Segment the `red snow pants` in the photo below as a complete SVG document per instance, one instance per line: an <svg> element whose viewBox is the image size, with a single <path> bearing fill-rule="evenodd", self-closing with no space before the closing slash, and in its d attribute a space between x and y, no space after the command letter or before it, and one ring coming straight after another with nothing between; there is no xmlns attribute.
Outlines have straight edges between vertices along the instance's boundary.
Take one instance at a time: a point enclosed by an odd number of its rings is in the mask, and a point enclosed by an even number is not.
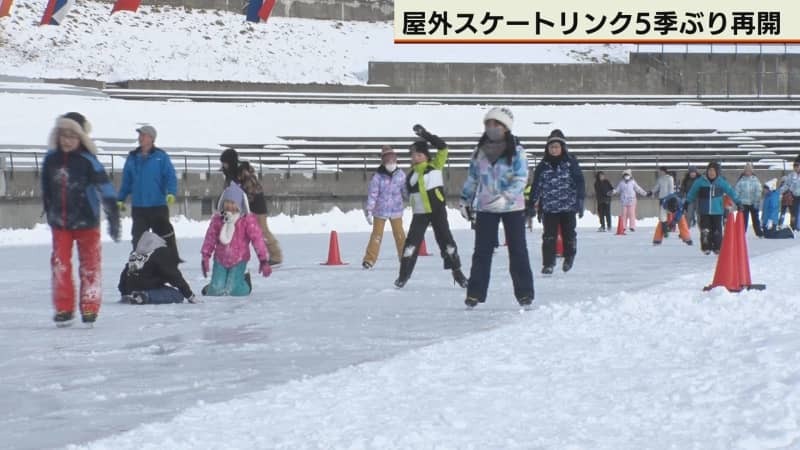
<svg viewBox="0 0 800 450"><path fill-rule="evenodd" d="M72 258L73 241L77 243L79 264L80 290L80 308L81 314L91 313L98 314L102 298L100 228L94 228L75 230L52 229L53 249L51 259L53 301L56 312L74 312L75 306L75 288L73 279Z"/></svg>

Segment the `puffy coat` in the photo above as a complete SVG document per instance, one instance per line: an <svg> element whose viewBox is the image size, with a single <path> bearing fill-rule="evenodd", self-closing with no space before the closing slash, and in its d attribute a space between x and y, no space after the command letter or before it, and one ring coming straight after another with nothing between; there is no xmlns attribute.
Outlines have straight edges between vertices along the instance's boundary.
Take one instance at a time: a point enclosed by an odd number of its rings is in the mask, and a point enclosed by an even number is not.
<svg viewBox="0 0 800 450"><path fill-rule="evenodd" d="M256 251L259 261L268 261L269 255L262 234L262 229L255 214L247 213L242 214L236 222L233 236L229 244L223 244L219 238L224 222L222 214L217 212L211 219L202 245L201 254L204 259L208 259L213 254L215 260L224 267L230 268L243 261L249 261L250 257L249 245L252 244Z"/></svg>
<svg viewBox="0 0 800 450"><path fill-rule="evenodd" d="M444 183L443 170L448 158L448 150L446 147L437 150L435 157L428 161L423 162L413 166L407 177L407 188L413 213L416 214L423 214L430 213L435 209L446 207L445 196L443 191Z"/></svg>
<svg viewBox="0 0 800 450"><path fill-rule="evenodd" d="M762 185L755 175L748 176L742 176L736 184L735 189L736 194L744 205L753 205L757 207L761 201L762 191Z"/></svg>
<svg viewBox="0 0 800 450"><path fill-rule="evenodd" d="M764 198L761 214L761 223L764 228L771 228L778 225L780 214L780 192L776 190L770 190Z"/></svg>
<svg viewBox="0 0 800 450"><path fill-rule="evenodd" d="M402 170L396 169L390 173L382 164L371 178L368 188L368 193L365 211L375 217L382 218L395 218L402 217L404 206L404 198L408 198L408 193L406 183L406 175Z"/></svg>
<svg viewBox="0 0 800 450"><path fill-rule="evenodd" d="M655 185L651 191L651 194L658 197L659 199L663 199L675 191L675 186L673 177L667 174L665 175L660 175L657 180Z"/></svg>
<svg viewBox="0 0 800 450"><path fill-rule="evenodd" d="M533 211L532 205L539 201L541 210L545 213L551 213L572 212L579 213L584 211L585 181L578 162L568 151L566 144L562 144L562 154L558 157L552 157L546 150L543 158L534 170L533 183L533 191L530 199L528 211Z"/></svg>
<svg viewBox="0 0 800 450"><path fill-rule="evenodd" d="M480 143L471 161L461 195L461 203L471 205L476 211L496 213L502 213L514 211L520 211L525 209L525 192L528 173L527 164L524 148L511 136L507 141L510 158L502 155L493 163L480 148Z"/></svg>
<svg viewBox="0 0 800 450"><path fill-rule="evenodd" d="M632 177L628 180L621 180L611 194L620 194L620 203L624 206L630 206L636 203L637 199L636 194L646 196L647 192L642 188L638 184Z"/></svg>
<svg viewBox="0 0 800 450"><path fill-rule="evenodd" d="M135 251L131 253L128 264L123 268L120 278L118 289L122 295L129 295L134 291L141 291L161 288L167 283L178 289L185 299L191 298L193 294L191 289L178 268L178 259L174 251L168 248L163 238L147 230L139 240Z"/></svg>
<svg viewBox="0 0 800 450"><path fill-rule="evenodd" d="M125 201L128 196L132 196L132 207L152 207L166 205L166 198L168 194L176 195L177 189L177 180L174 168L168 154L155 146L147 156L143 155L140 147L129 153L123 168L123 177L118 197L118 201Z"/></svg>
<svg viewBox="0 0 800 450"><path fill-rule="evenodd" d="M690 203L697 199L698 203L697 210L698 214L711 215L724 215L723 195L726 194L732 199L735 204L739 205L741 202L735 191L723 177L719 176L713 180L709 180L705 174L696 180L686 197L686 201Z"/></svg>

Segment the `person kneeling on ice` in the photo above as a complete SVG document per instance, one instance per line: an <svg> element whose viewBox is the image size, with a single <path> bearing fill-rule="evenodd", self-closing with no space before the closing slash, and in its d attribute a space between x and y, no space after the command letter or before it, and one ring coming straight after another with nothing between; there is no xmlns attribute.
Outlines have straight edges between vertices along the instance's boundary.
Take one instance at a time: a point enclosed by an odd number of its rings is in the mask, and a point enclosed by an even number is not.
<svg viewBox="0 0 800 450"><path fill-rule="evenodd" d="M196 299L189 285L178 268L179 260L176 254L169 248L165 239L148 230L143 233L137 243L136 249L130 254L128 261L120 276L118 288L121 294L123 303L138 304L154 304L181 303L185 297L190 303L195 303Z"/></svg>
<svg viewBox="0 0 800 450"><path fill-rule="evenodd" d="M785 228L779 227L779 223L781 204L781 195L777 185L777 179L773 178L764 183L764 187L766 192L763 202L761 221L763 228L763 237L769 239L790 239L794 238L794 234L791 228Z"/></svg>
<svg viewBox="0 0 800 450"><path fill-rule="evenodd" d="M250 276L246 271L250 257L249 244L253 246L260 262L259 273L266 278L272 274L268 251L263 239L262 230L255 214L251 214L245 194L237 184L231 183L222 194L218 207L220 212L212 217L201 249L203 277L208 277L210 259L213 253L214 261L210 283L201 290L202 294L208 296L245 296L250 294L252 287Z"/></svg>
<svg viewBox="0 0 800 450"><path fill-rule="evenodd" d="M443 169L447 161L448 151L446 143L439 137L430 133L420 125L415 125L412 130L423 140L416 140L410 147L412 168L406 179L406 185L410 198L413 214L403 249L399 273L395 286L400 289L407 283L414 269L426 228L431 225L444 262L444 270L451 270L454 281L463 288L467 288L467 280L462 271L456 244L450 231L443 188L444 184ZM431 160L428 143L438 148L435 157Z"/></svg>
<svg viewBox="0 0 800 450"><path fill-rule="evenodd" d="M723 215L725 211L723 204L723 195L727 194L738 208L741 208L741 202L735 191L726 180L722 177L719 163L713 161L708 164L705 174L694 182L684 202L684 210L696 199L698 200L697 210L699 217L698 223L701 230L701 250L707 255L713 252L718 255L721 247L723 228Z"/></svg>
<svg viewBox="0 0 800 450"><path fill-rule="evenodd" d="M687 221L684 212L683 201L678 193L673 193L660 200L660 208L668 213L668 220L659 223L656 227L653 240L653 245L661 245L662 239L668 237L668 231L677 224L680 238L685 244L689 245L693 244Z"/></svg>

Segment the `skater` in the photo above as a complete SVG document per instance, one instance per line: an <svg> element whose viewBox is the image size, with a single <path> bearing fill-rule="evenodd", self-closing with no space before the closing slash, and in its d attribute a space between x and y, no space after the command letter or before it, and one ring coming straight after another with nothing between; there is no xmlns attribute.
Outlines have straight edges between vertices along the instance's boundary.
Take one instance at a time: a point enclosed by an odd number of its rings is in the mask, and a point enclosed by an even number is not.
<svg viewBox="0 0 800 450"><path fill-rule="evenodd" d="M659 225L662 229L665 238L671 228L668 225L669 211L666 209L664 199L668 196L674 193L674 180L667 167L661 166L659 169L659 174L655 186L647 194L648 197L657 197L659 202Z"/></svg>
<svg viewBox="0 0 800 450"><path fill-rule="evenodd" d="M763 237L769 239L775 239L794 238L794 234L791 228L783 228L779 226L780 200L780 193L777 189L777 179L773 178L765 182L764 186L766 193L763 203L761 221L763 228Z"/></svg>
<svg viewBox="0 0 800 450"><path fill-rule="evenodd" d="M621 212L623 228L628 228L631 232L635 232L636 224L636 213L637 199L636 194L647 196L647 192L639 186L632 176L632 171L629 169L624 169L622 178L615 189L610 193L613 195L620 194Z"/></svg>
<svg viewBox="0 0 800 450"><path fill-rule="evenodd" d="M782 194L786 196L789 200L790 204L791 217L790 222L791 228L795 231L800 230L800 220L798 220L798 215L800 215L800 157L793 162L793 171L786 176L786 181L780 189Z"/></svg>
<svg viewBox="0 0 800 450"><path fill-rule="evenodd" d="M410 151L412 168L406 179L406 186L409 194L413 215L403 250L398 278L394 283L397 288L401 288L407 283L413 272L420 246L429 223L431 225L444 262L444 270L451 270L454 282L463 288L467 288L467 280L461 270L461 264L456 245L449 227L443 186L444 182L443 171L447 158L448 152L446 144L441 138L432 134L420 125L414 125L413 130L421 139L411 144ZM431 159L428 143L431 143L437 150L435 157Z"/></svg>
<svg viewBox="0 0 800 450"><path fill-rule="evenodd" d="M147 230L151 230L165 239L169 248L179 255L174 229L170 222L169 205L174 203L177 190L177 179L173 165L168 154L163 150L155 146L157 132L153 126L147 125L137 129L139 146L129 153L124 165L118 200L119 209L124 211L126 198L131 195L132 239L132 248L135 249L142 233Z"/></svg>
<svg viewBox="0 0 800 450"><path fill-rule="evenodd" d="M697 167L690 165L686 175L681 182L680 191L681 195L685 198L695 180L698 178L699 174ZM690 203L689 207L685 212L685 217L687 218L687 222L690 228L695 227L697 219L696 215L697 201Z"/></svg>
<svg viewBox="0 0 800 450"><path fill-rule="evenodd" d="M762 229L759 218L759 205L761 201L762 193L762 185L758 178L753 174L753 168L751 163L747 163L741 176L735 186L735 190L737 195L742 202L744 218L744 228L746 233L748 226L748 218L752 219L754 232L758 237L762 237Z"/></svg>
<svg viewBox="0 0 800 450"><path fill-rule="evenodd" d="M367 222L373 227L362 263L363 269L371 269L375 264L378 257L386 223L390 223L399 261L402 257L403 246L406 238L402 219L404 207L404 199L408 197L405 173L397 167L397 157L395 151L389 146L383 146L381 152L381 164L373 175L369 183L367 200L364 212Z"/></svg>
<svg viewBox="0 0 800 450"><path fill-rule="evenodd" d="M684 214L685 211L683 206L684 202L678 193L672 193L660 201L660 208L664 210L668 213L668 220L655 228L653 243L655 245L661 245L662 239L668 237L668 231L677 226L680 239L687 245L693 245L690 232L690 228Z"/></svg>
<svg viewBox="0 0 800 450"><path fill-rule="evenodd" d="M562 233L564 248L564 261L561 269L566 273L572 268L577 251L576 214L581 219L584 211L585 181L578 162L572 155L568 154L568 147L562 130L556 129L550 133L545 146L544 155L534 171L533 191L527 211L541 211L544 230L542 248L543 274L553 274L556 257L556 243L559 225Z"/></svg>
<svg viewBox="0 0 800 450"><path fill-rule="evenodd" d="M611 214L610 210L611 204L611 199L610 194L613 190L613 187L610 182L606 177L603 171L599 171L596 175L594 184L595 196L597 203L597 212L600 222L599 232L604 232L612 228Z"/></svg>
<svg viewBox="0 0 800 450"><path fill-rule="evenodd" d="M246 193L251 212L256 215L263 234L263 237L270 255L269 264L274 267L282 264L283 260L282 252L280 244L269 228L267 220L268 210L263 188L257 177L253 168L248 162L244 161L238 163L237 172L237 182ZM229 149L231 151L235 152L235 150Z"/></svg>
<svg viewBox="0 0 800 450"><path fill-rule="evenodd" d="M121 272L118 288L122 296L122 303L139 304L152 304L181 303L185 297L190 303L195 303L196 299L190 287L184 278L178 267L179 262L172 251L167 248L165 240L156 234L146 230L141 236L135 250L130 254L128 262Z"/></svg>
<svg viewBox="0 0 800 450"><path fill-rule="evenodd" d="M698 202L699 225L701 230L701 250L707 255L712 252L719 253L722 240L723 226L722 216L725 212L723 205L723 195L727 194L738 208L742 204L734 190L721 175L720 165L713 161L708 164L705 174L695 181L685 200L684 209L697 198Z"/></svg>
<svg viewBox="0 0 800 450"><path fill-rule="evenodd" d="M473 220L471 208L474 204L475 241L472 262L465 303L469 308L485 302L489 284L492 259L498 234L498 225L502 221L509 253L509 269L517 302L524 307L530 305L534 298L534 286L527 249L525 231L526 216L524 192L528 175L525 151L511 131L514 117L508 108L492 108L484 117L484 132L471 159L467 177L464 184L459 205L462 215L467 220Z"/></svg>
<svg viewBox="0 0 800 450"><path fill-rule="evenodd" d="M268 262L269 257L256 216L250 212L246 196L237 183L231 183L223 192L218 205L219 212L212 217L201 249L203 277L208 277L210 259L213 253L214 261L210 283L202 289L201 294L208 296L248 296L252 290L250 275L246 270L250 256L249 245L253 245L259 260L259 273L265 277L270 277L272 270Z"/></svg>
<svg viewBox="0 0 800 450"><path fill-rule="evenodd" d="M116 243L120 238L120 218L116 200L116 193L103 167L96 158L96 146L89 136L91 126L87 119L79 113L71 112L57 118L55 126L49 137L49 150L42 164L41 186L44 209L52 234L53 249L51 259L53 301L55 310L54 320L57 326L69 326L73 321L75 305L75 288L73 279L72 256L73 244L77 243L80 282L79 307L83 323L92 324L96 321L102 299L100 224L100 209L104 209L108 222L108 232Z"/></svg>

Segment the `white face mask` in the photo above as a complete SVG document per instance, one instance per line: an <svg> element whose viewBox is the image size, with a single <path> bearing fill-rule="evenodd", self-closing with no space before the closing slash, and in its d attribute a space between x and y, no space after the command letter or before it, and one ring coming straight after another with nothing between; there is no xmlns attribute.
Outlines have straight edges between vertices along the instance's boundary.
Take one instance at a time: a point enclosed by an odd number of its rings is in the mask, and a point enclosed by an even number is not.
<svg viewBox="0 0 800 450"><path fill-rule="evenodd" d="M629 175L625 175L623 176L624 180L626 180L627 181L631 179L631 176Z"/></svg>
<svg viewBox="0 0 800 450"><path fill-rule="evenodd" d="M388 172L392 172L396 170L397 168L397 164L396 162L392 162L390 163L385 163L384 166Z"/></svg>

